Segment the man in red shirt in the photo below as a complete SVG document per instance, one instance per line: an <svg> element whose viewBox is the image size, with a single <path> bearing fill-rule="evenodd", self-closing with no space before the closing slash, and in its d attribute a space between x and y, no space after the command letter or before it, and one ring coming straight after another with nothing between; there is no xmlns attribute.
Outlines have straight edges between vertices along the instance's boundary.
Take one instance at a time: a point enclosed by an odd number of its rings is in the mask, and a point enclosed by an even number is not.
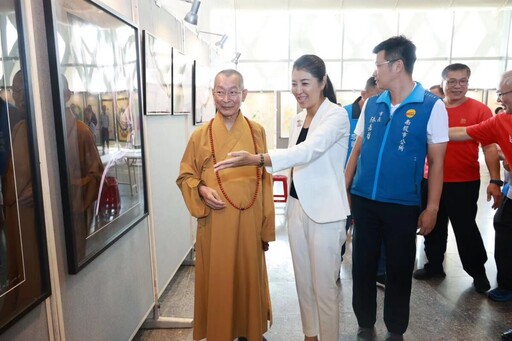
<svg viewBox="0 0 512 341"><path fill-rule="evenodd" d="M457 141L469 140L472 139L478 141L483 145L497 143L500 147L508 164L512 164L512 71L507 71L502 77L499 85L498 100L504 106L504 113L496 115L490 119L479 124L468 127L464 127L450 128L449 133L450 140ZM497 268L497 281L498 287L489 292L489 298L495 301L503 302L512 301L512 199L505 197L501 203L494 217L495 239L495 250L494 255ZM502 340L512 340L512 328L502 335Z"/></svg>
<svg viewBox="0 0 512 341"><path fill-rule="evenodd" d="M416 279L423 280L435 277L445 277L443 266L444 254L446 250L448 233L448 221L451 222L456 239L459 253L464 270L474 279L473 286L477 292L482 293L490 289L490 284L487 278L484 265L487 260L487 255L476 221L477 207L480 185L480 165L478 159L479 142L470 140L463 142L449 142L447 147L444 165L444 172L443 189L435 228L429 235L425 236L425 251L428 261L424 268L416 270L413 275ZM449 127L470 126L484 121L492 117L492 112L487 106L476 100L466 97L469 79L471 74L470 68L466 64L455 63L447 66L442 72L443 86L445 96L444 101L447 109L449 121ZM496 206L501 197L500 187L496 184L496 180L500 178L499 155L495 144L486 144L483 148L486 163L492 180L487 189L488 196L493 195ZM425 175L426 180L428 176L428 170Z"/></svg>

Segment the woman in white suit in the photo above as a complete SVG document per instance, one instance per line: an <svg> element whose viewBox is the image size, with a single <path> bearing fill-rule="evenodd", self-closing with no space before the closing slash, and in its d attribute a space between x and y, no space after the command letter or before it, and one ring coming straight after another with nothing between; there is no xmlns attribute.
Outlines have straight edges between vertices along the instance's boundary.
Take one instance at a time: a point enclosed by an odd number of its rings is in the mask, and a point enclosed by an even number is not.
<svg viewBox="0 0 512 341"><path fill-rule="evenodd" d="M291 168L290 183L290 194L287 207L288 233L295 275L296 285L300 306L302 323L306 341L318 340L318 334L322 341L337 341L339 332L339 286L337 280L341 263L340 250L346 238L345 226L346 218L350 214L344 179L344 162L347 152L350 127L347 114L343 108L337 104L334 89L326 73L325 64L322 59L314 55L304 55L295 61L292 73L292 92L303 111L293 118L288 149L273 150L266 154L250 154L244 151L229 154L230 158L215 165L216 172L228 167L253 166L265 167L272 173Z"/></svg>

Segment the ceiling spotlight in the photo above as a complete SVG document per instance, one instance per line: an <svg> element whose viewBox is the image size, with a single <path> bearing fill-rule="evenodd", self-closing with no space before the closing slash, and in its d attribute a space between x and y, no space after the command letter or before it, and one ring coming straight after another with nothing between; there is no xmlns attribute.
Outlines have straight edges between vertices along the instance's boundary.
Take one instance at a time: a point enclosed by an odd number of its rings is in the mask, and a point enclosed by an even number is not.
<svg viewBox="0 0 512 341"><path fill-rule="evenodd" d="M219 41L215 43L215 45L221 47L219 48L223 48L224 43L225 43L228 38L229 37L225 34L224 34Z"/></svg>
<svg viewBox="0 0 512 341"><path fill-rule="evenodd" d="M199 31L198 33L208 34L222 37L220 38L221 39L214 44L222 49L224 44L228 38L228 35L204 31Z"/></svg>
<svg viewBox="0 0 512 341"><path fill-rule="evenodd" d="M184 21L185 21L193 25L197 25L198 19L198 12L200 5L200 0L194 0L192 4L191 10L187 13L184 19Z"/></svg>
<svg viewBox="0 0 512 341"><path fill-rule="evenodd" d="M240 52L236 52L235 55L235 57L230 61L236 65L238 64L240 56L241 56L241 53Z"/></svg>

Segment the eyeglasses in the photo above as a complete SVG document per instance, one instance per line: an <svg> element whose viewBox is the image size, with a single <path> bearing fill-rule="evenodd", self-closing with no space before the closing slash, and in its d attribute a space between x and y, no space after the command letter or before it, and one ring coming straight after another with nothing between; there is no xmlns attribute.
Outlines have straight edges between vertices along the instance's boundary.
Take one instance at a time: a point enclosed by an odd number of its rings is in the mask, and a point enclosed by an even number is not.
<svg viewBox="0 0 512 341"><path fill-rule="evenodd" d="M241 91L235 90L231 90L227 92L226 91L218 90L219 91L214 91L214 95L218 98L222 99L225 98L226 94L227 94L229 98L235 98L243 92Z"/></svg>
<svg viewBox="0 0 512 341"><path fill-rule="evenodd" d="M459 79L461 80L453 79L448 79L450 80L446 80L446 82L447 86L452 87L457 85L458 84L464 87L468 85L469 80L467 79Z"/></svg>
<svg viewBox="0 0 512 341"><path fill-rule="evenodd" d="M384 62L380 63L375 63L375 65L377 68L383 65L387 64L391 64L399 60L400 59L396 59L392 60L388 60Z"/></svg>
<svg viewBox="0 0 512 341"><path fill-rule="evenodd" d="M505 95L510 94L508 93L512 93L512 91L509 91L502 93L498 91L497 94L497 98L500 99Z"/></svg>

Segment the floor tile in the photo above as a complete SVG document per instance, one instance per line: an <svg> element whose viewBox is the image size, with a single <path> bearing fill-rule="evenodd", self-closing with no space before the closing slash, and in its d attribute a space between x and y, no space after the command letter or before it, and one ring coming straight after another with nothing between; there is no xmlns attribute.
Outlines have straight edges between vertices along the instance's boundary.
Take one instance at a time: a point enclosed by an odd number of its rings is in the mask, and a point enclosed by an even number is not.
<svg viewBox="0 0 512 341"><path fill-rule="evenodd" d="M405 335L405 340L499 340L500 333L512 327L512 302L504 303L493 302L484 295L476 293L472 286L472 278L462 269L453 232L450 227L444 266L447 278L422 281L413 279L409 328ZM264 336L270 341L302 341L303 337L290 253L289 249L283 207L279 206L276 216L276 227L277 240L271 244L270 249L266 254L273 310L274 324ZM163 316L174 316L191 317L193 313L193 266L181 268L161 297L161 311ZM340 321L340 340L356 340L357 322L352 307L351 245L349 236L347 242L347 251L344 257L340 273L341 284ZM483 177L477 221L482 235L488 256L486 271L492 287L496 285L496 269L493 256L494 248L494 230L491 222L495 211L491 209L490 203L486 202L485 188L488 181ZM192 329L169 329L141 330L136 335L135 340L153 341L166 340L180 341L192 339ZM386 329L382 317L384 293L383 289L378 289L377 302L378 306L376 327L378 340L384 340ZM423 249L423 237L418 237L416 267L421 268L426 261Z"/></svg>

